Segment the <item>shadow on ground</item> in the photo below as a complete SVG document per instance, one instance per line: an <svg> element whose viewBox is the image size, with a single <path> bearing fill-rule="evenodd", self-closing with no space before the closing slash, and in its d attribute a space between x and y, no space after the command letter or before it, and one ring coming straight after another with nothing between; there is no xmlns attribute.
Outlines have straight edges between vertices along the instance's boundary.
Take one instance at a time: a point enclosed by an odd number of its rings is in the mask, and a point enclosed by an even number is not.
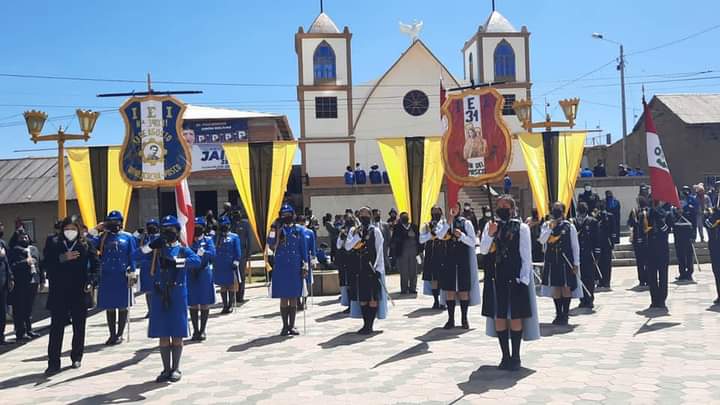
<svg viewBox="0 0 720 405"><path fill-rule="evenodd" d="M249 342L230 347L227 351L230 352L243 352L254 348L258 348L268 346L274 344L279 343L292 338L292 336L286 336L274 335L276 336L263 337L257 338Z"/></svg>
<svg viewBox="0 0 720 405"><path fill-rule="evenodd" d="M578 325L568 324L570 325L554 325L550 323L540 323L540 333L542 337L549 337L557 335L562 335L567 334L572 332L576 329Z"/></svg>
<svg viewBox="0 0 720 405"><path fill-rule="evenodd" d="M127 385L109 393L96 395L89 397L70 403L73 405L88 404L107 404L130 403L142 401L147 399L144 394L167 386L169 383L157 383L153 381L149 381L138 384Z"/></svg>
<svg viewBox="0 0 720 405"><path fill-rule="evenodd" d="M506 390L518 384L518 382L535 373L533 369L522 368L518 371L512 372L501 370L494 366L484 365L470 375L469 380L457 385L464 394L450 403L454 404L462 400L469 395L480 395L492 390Z"/></svg>
<svg viewBox="0 0 720 405"><path fill-rule="evenodd" d="M339 347L345 346L349 346L363 342L382 333L381 331L376 331L371 334L366 335L362 335L355 332L347 332L337 336L333 338L328 341L317 344L323 349L333 349Z"/></svg>

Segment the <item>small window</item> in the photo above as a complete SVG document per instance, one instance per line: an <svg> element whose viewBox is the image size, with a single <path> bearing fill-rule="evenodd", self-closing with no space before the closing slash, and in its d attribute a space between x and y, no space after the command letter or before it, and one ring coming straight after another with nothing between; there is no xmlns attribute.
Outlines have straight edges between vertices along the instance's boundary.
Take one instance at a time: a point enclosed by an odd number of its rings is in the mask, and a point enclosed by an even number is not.
<svg viewBox="0 0 720 405"><path fill-rule="evenodd" d="M513 48L506 40L502 40L495 49L494 56L494 62L495 82L512 82L516 81L515 56Z"/></svg>
<svg viewBox="0 0 720 405"><path fill-rule="evenodd" d="M502 113L504 116L508 116L515 115L515 111L514 110L513 105L516 100L516 96L514 95L503 95L504 100L504 104L503 108Z"/></svg>
<svg viewBox="0 0 720 405"><path fill-rule="evenodd" d="M473 55L471 52L469 55L469 78L470 82L474 84L475 80L474 79L474 66Z"/></svg>
<svg viewBox="0 0 720 405"><path fill-rule="evenodd" d="M338 117L337 108L337 97L315 97L315 111L317 119L335 119Z"/></svg>

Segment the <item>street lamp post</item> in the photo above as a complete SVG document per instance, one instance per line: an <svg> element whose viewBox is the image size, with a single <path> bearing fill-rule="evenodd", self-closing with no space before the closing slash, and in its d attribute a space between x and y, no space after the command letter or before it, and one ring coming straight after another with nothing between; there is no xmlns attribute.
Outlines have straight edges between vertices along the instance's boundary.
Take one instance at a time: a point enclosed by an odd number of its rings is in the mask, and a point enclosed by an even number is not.
<svg viewBox="0 0 720 405"><path fill-rule="evenodd" d="M31 140L35 143L42 141L57 141L58 149L58 219L66 218L67 214L65 183L64 149L66 141L77 140L88 140L100 113L89 110L82 110L78 109L76 112L79 122L82 134L68 134L61 127L56 134L41 135L44 124L47 119L47 114L41 111L27 111L23 114L25 119L28 131L31 136Z"/></svg>
<svg viewBox="0 0 720 405"><path fill-rule="evenodd" d="M603 34L597 32L592 34L593 38L612 43L619 46L619 57L617 69L620 73L621 87L621 97L622 119L622 160L623 164L627 164L627 154L626 145L627 127L626 104L625 74L625 69L624 48L622 43L605 38Z"/></svg>
<svg viewBox="0 0 720 405"><path fill-rule="evenodd" d="M559 103L567 121L565 122L552 121L549 113L544 121L534 123L530 121L530 115L532 104L532 100L518 100L513 103L513 108L524 129L530 132L534 128L544 128L547 132L551 131L553 127L559 127L572 128L574 127L580 100L576 98L560 100Z"/></svg>

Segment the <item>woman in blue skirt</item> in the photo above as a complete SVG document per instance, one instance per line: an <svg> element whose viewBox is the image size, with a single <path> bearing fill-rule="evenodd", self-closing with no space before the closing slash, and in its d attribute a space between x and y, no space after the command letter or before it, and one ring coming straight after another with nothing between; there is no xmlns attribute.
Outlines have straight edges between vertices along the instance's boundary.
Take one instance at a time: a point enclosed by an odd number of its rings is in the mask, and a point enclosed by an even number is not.
<svg viewBox="0 0 720 405"><path fill-rule="evenodd" d="M188 276L188 302L190 306L190 316L193 327L192 341L202 341L206 340L206 328L209 312L209 305L215 304L215 292L213 282L213 260L215 256L215 246L212 238L206 235L206 222L204 216L195 218L194 239L191 248L201 259L201 263L199 267L190 269Z"/></svg>
<svg viewBox="0 0 720 405"><path fill-rule="evenodd" d="M161 222L161 236L149 245L141 248L144 255L151 255L151 273L154 283L154 289L152 293L148 334L149 338L159 338L160 351L164 369L155 381L160 382L176 382L180 380L182 375L179 368L183 345L183 338L188 337L188 294L186 282L187 277L186 270L198 267L201 263L201 258L189 248L182 246L179 242L180 224L175 216L165 216Z"/></svg>

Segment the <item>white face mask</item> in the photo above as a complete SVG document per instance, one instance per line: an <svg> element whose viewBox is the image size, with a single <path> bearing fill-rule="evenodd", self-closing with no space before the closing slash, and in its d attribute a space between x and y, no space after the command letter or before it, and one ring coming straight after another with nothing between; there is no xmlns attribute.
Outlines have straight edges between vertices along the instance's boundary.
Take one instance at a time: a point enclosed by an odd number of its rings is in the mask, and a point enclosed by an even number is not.
<svg viewBox="0 0 720 405"><path fill-rule="evenodd" d="M77 237L78 235L78 231L76 230L64 230L64 235L66 239L70 241L74 241Z"/></svg>

